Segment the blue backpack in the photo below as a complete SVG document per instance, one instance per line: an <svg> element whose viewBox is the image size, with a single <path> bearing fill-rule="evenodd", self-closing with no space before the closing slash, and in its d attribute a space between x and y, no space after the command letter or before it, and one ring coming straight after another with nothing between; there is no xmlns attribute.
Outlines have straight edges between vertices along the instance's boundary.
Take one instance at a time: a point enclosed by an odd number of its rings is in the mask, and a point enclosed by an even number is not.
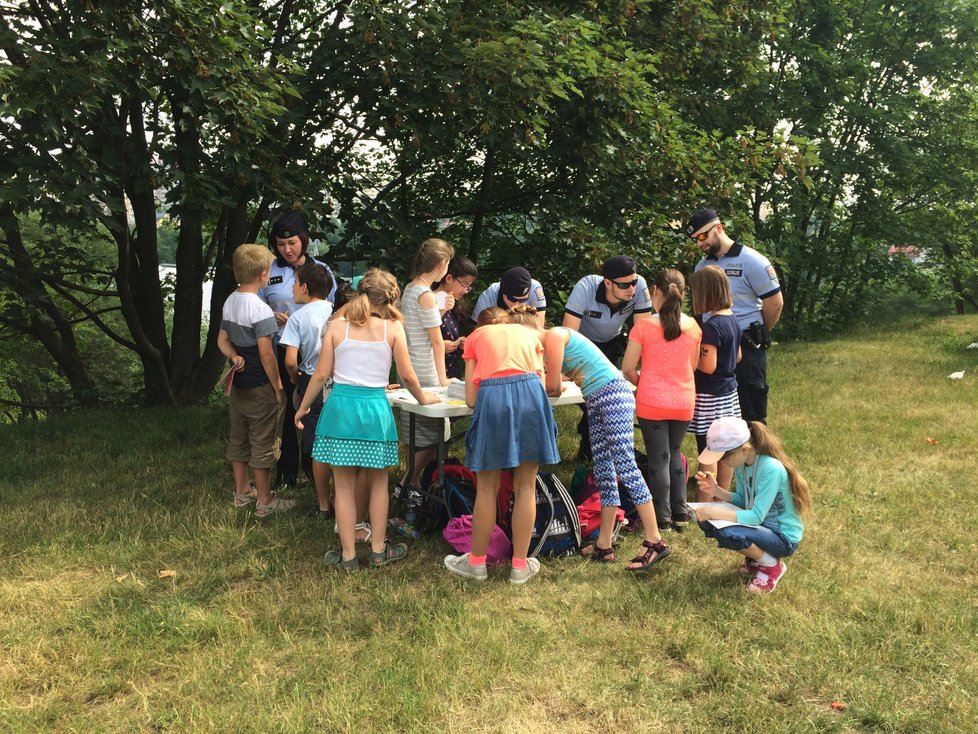
<svg viewBox="0 0 978 734"><path fill-rule="evenodd" d="M577 508L567 490L558 478L553 473L539 473L536 478L536 519L532 533L528 557L548 556L552 557L576 555L581 549L581 528ZM502 526L511 539L511 526L513 501L511 496L508 503L508 509Z"/></svg>

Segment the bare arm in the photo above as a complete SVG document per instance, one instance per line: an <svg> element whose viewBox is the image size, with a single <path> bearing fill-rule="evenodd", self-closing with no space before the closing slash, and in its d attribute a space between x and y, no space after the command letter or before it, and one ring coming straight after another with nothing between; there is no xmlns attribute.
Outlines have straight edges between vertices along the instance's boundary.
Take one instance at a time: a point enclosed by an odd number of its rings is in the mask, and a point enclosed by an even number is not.
<svg viewBox="0 0 978 734"><path fill-rule="evenodd" d="M709 344L701 343L699 351L699 356L698 363L696 367L701 373L708 374L713 374L717 366L717 347Z"/></svg>
<svg viewBox="0 0 978 734"><path fill-rule="evenodd" d="M423 391L419 380L411 363L403 327L399 322L393 322L389 328L389 333L393 337L391 346L398 375L401 382L421 405L433 404L439 402L438 397L434 394ZM442 356L442 374L444 370L444 360Z"/></svg>
<svg viewBox="0 0 978 734"><path fill-rule="evenodd" d="M220 352L228 359L232 362L235 372L239 372L244 369L245 361L243 357L237 353L236 349L231 341L229 336L225 330L221 329L218 336L217 343Z"/></svg>
<svg viewBox="0 0 978 734"><path fill-rule="evenodd" d="M432 348L436 372L440 385L444 386L448 384L445 368L445 345L443 337L441 333L441 324L427 328L427 332ZM434 293L428 290L419 295L418 304L425 309L437 309L437 304Z"/></svg>
<svg viewBox="0 0 978 734"><path fill-rule="evenodd" d="M779 292L774 295L762 300L761 305L761 312L764 324L769 331L774 329L780 318L784 304L783 292Z"/></svg>
<svg viewBox="0 0 978 734"><path fill-rule="evenodd" d="M535 316L538 324L539 328L545 328L545 321L546 315L544 310L538 310Z"/></svg>
<svg viewBox="0 0 978 734"><path fill-rule="evenodd" d="M257 344L261 362L267 376L274 389L278 402L282 402L284 392L278 368L277 360L275 356L275 349L270 336L257 338Z"/></svg>
<svg viewBox="0 0 978 734"><path fill-rule="evenodd" d="M552 329L546 335L544 346L544 354L546 369L545 389L548 396L559 397L562 390L561 369L566 345L570 335L562 330Z"/></svg>
<svg viewBox="0 0 978 734"><path fill-rule="evenodd" d="M642 313L638 313L633 315L633 323L634 323L647 318L651 318L654 312L644 312Z"/></svg>
<svg viewBox="0 0 978 734"><path fill-rule="evenodd" d="M639 380L638 365L641 357L642 345L638 342L629 339L623 359L622 370L625 377L631 384L638 385Z"/></svg>
<svg viewBox="0 0 978 734"><path fill-rule="evenodd" d="M298 384L298 376L299 372L298 367L298 348L293 346L287 346L285 356L285 366L288 373L293 384Z"/></svg>
<svg viewBox="0 0 978 734"><path fill-rule="evenodd" d="M474 381L476 363L476 359L465 359L466 372L465 373L465 401L468 407L474 409L479 388L479 384Z"/></svg>

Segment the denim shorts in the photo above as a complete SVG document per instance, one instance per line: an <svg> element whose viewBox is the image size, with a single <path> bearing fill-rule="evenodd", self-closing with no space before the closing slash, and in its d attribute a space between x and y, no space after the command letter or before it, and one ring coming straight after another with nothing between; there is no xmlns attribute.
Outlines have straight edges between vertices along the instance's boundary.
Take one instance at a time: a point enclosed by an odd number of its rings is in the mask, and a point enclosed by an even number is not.
<svg viewBox="0 0 978 734"><path fill-rule="evenodd" d="M699 525L706 537L715 539L720 548L736 551L745 550L754 544L765 552L776 558L784 558L793 554L799 544L791 542L778 533L764 526L755 526L733 525L722 528L717 528L707 521L699 521Z"/></svg>

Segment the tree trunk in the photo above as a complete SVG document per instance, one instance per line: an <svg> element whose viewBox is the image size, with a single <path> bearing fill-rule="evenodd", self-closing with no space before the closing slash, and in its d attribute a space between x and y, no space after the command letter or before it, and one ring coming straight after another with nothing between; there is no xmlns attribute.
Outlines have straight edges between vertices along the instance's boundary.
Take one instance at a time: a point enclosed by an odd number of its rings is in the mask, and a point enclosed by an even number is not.
<svg viewBox="0 0 978 734"><path fill-rule="evenodd" d="M29 253L24 245L19 225L12 211L5 207L0 212L0 225L3 229L12 259L20 278L18 294L28 305L27 321L14 327L38 339L54 360L68 381L74 398L83 407L93 406L97 401L97 394L93 383L88 374L80 353L71 323L52 300L36 270Z"/></svg>

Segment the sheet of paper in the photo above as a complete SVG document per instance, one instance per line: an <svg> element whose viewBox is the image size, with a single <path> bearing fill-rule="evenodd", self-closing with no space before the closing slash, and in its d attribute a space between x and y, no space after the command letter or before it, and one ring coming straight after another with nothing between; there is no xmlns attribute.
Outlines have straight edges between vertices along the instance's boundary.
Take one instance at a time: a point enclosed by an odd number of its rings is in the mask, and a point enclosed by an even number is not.
<svg viewBox="0 0 978 734"><path fill-rule="evenodd" d="M725 502L688 502L687 506L693 510L702 507L711 506L729 510L738 511L742 509L731 503ZM746 527L758 527L755 525L749 525L732 521L712 519L707 521L712 525L718 529L724 528L734 525L742 525Z"/></svg>

